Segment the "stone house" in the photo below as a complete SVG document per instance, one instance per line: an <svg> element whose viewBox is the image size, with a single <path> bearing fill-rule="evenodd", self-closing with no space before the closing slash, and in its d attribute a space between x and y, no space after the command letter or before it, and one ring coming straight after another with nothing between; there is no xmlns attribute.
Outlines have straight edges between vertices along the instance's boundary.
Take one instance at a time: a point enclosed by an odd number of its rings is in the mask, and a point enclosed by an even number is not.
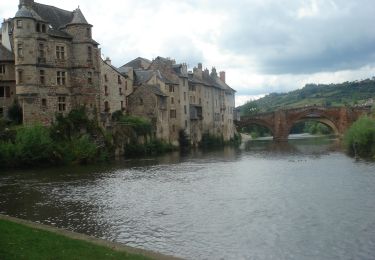
<svg viewBox="0 0 375 260"><path fill-rule="evenodd" d="M111 60L107 57L106 60L101 59L100 66L101 64L100 71L101 80L100 91L100 108L101 122L103 127L110 126L111 116L112 112L121 111L125 112L127 105L127 98L133 91L133 72L131 69L122 72L111 64Z"/></svg>
<svg viewBox="0 0 375 260"><path fill-rule="evenodd" d="M166 78L162 76L160 71L147 70L139 69L135 69L134 72L135 77L134 82L134 90L128 97L128 101L127 114L145 117L151 121L154 131L154 136L159 139L178 145L178 140L175 135L171 135L171 127L175 132L177 127L173 126L176 122L175 115L171 114L171 109L175 105L171 103L171 99L167 91L169 88L167 84L168 82Z"/></svg>
<svg viewBox="0 0 375 260"><path fill-rule="evenodd" d="M7 115L8 109L14 101L16 93L15 71L14 62L14 57L13 53L6 48L0 44L0 118L1 118Z"/></svg>
<svg viewBox="0 0 375 260"><path fill-rule="evenodd" d="M90 116L97 116L103 127L111 126L111 113L120 110L130 114L148 117L154 125L155 137L177 145L180 131L184 131L190 138L193 145L197 145L205 133L220 137L227 141L234 137L234 99L235 91L226 84L224 71L217 74L215 67L210 72L199 64L190 72L184 63L177 64L173 59L158 57L151 61L147 59L139 57L118 68L112 65L109 58L102 60L98 43L92 39L92 26L87 21L79 8L71 12L54 7L37 3L32 0L19 0L19 9L14 17L2 22L0 53L0 114L4 116L12 102L17 99L23 109L24 123L42 122L47 125L51 124L58 113L65 114L72 109L85 105Z"/></svg>
<svg viewBox="0 0 375 260"><path fill-rule="evenodd" d="M100 62L100 55L99 44L92 39L92 25L87 22L80 9L70 12L51 6L37 3L32 0L20 0L19 9L13 18L4 21L2 25L2 46L14 55L14 78L16 82L15 91L18 101L22 107L24 123L41 122L48 125L53 121L57 113L65 114L75 107L86 106L90 115L95 116L99 110ZM0 63L4 62L0 56Z"/></svg>

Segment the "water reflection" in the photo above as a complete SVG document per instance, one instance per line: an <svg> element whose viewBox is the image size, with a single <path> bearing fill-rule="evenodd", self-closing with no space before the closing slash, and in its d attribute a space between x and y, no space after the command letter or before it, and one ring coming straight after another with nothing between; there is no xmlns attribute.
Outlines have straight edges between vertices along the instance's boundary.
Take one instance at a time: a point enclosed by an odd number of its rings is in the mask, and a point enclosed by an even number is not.
<svg viewBox="0 0 375 260"><path fill-rule="evenodd" d="M270 141L258 141L247 143L243 149L229 148L210 151L195 150L186 155L175 153L160 157L118 161L110 165L80 166L22 171L1 172L0 177L0 213L7 214L57 226L134 246L192 259L371 259L375 254L374 216L375 212L375 163L354 162L340 151L337 140L325 139L291 140L287 143L274 143Z"/></svg>

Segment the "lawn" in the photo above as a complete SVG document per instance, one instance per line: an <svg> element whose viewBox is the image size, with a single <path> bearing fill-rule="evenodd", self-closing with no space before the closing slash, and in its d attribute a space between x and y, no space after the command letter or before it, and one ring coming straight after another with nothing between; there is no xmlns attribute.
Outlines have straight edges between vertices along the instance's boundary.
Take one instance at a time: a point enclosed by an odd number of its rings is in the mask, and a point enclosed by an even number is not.
<svg viewBox="0 0 375 260"><path fill-rule="evenodd" d="M8 260L9 259L39 259L93 259L125 259L140 260L151 259L144 256L132 254L125 252L116 251L106 247L97 245L84 241L73 239L47 231L42 230L0 219L0 259Z"/></svg>

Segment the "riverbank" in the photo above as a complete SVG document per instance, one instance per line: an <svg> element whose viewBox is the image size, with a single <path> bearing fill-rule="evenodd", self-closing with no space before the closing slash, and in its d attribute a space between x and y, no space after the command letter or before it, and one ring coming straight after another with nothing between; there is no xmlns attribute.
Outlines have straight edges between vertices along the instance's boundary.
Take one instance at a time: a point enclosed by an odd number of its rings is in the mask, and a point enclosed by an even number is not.
<svg viewBox="0 0 375 260"><path fill-rule="evenodd" d="M3 215L0 214L0 259L113 259L146 260L150 259L169 260L179 259L174 257L168 256L153 252L140 249L134 248L84 235L57 228L28 221Z"/></svg>

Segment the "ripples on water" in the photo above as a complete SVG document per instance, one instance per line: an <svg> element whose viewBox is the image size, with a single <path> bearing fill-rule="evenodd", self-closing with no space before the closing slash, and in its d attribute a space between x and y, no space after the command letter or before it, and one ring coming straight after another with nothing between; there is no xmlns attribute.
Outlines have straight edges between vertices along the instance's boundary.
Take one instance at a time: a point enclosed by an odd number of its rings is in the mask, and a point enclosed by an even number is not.
<svg viewBox="0 0 375 260"><path fill-rule="evenodd" d="M75 167L22 172L18 171L0 174L0 212L61 227L134 246L192 259L375 259L375 163L361 161L357 162L341 153L333 140L291 140L288 144L278 145L268 141L249 143L241 150L227 148L220 151L198 152L182 157L176 154L154 159L125 161L112 166Z"/></svg>

